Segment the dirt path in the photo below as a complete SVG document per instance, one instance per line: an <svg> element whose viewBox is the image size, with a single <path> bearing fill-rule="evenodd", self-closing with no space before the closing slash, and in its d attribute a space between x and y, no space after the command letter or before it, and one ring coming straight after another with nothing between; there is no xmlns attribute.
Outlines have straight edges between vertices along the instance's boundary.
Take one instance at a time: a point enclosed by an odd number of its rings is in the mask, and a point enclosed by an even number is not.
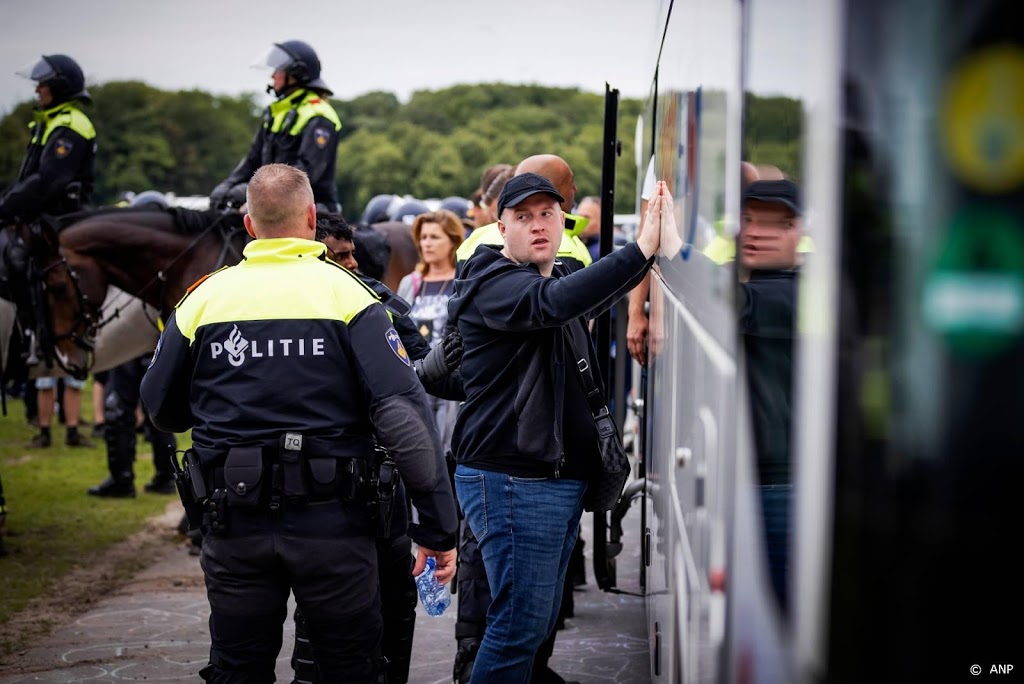
<svg viewBox="0 0 1024 684"><path fill-rule="evenodd" d="M35 598L21 611L0 627L0 643L9 645L0 655L0 665L17 664L26 653L27 648L94 607L97 602L126 588L138 572L162 559L167 553L182 554L182 540L175 529L181 516L180 503L171 501L161 516L148 519L143 529L128 538L103 551L82 559L80 565L55 584L46 595ZM162 578L152 589L191 586L202 582L201 573L172 578Z"/></svg>

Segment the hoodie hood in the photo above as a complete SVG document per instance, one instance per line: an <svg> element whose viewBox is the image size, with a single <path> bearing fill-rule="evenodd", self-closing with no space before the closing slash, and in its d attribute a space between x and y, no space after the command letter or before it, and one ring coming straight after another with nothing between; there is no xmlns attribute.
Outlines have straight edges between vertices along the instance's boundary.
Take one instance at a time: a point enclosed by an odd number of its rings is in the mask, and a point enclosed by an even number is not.
<svg viewBox="0 0 1024 684"><path fill-rule="evenodd" d="M516 268L531 268L539 272L535 264L516 264L502 254L503 245L481 244L467 261L462 266L455 282L454 293L449 301L449 318L455 321L473 299L483 283L500 274Z"/></svg>

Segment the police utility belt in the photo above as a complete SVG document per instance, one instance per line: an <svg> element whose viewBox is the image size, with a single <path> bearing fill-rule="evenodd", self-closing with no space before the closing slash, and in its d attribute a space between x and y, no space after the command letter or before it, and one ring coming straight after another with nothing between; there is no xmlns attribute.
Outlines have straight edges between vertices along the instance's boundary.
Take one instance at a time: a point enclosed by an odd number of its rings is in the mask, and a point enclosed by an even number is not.
<svg viewBox="0 0 1024 684"><path fill-rule="evenodd" d="M232 447L222 450L202 450L202 458L195 448L185 451L180 465L174 457L175 482L192 529L201 528L204 533L222 533L226 531L228 508L262 509L277 513L285 509L297 509L313 503L334 501L367 505L376 519L378 537L387 537L390 529L391 513L398 477L395 461L385 449L378 446L372 448L372 458L347 456L355 451L364 454L371 449L368 442L354 450L352 442L316 437L307 437L297 433L284 433L276 444Z"/></svg>

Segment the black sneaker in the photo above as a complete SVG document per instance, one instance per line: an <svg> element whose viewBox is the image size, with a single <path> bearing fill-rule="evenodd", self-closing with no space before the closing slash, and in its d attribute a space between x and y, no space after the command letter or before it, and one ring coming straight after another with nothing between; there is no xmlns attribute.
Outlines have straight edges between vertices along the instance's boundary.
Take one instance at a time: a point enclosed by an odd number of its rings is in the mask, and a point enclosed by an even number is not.
<svg viewBox="0 0 1024 684"><path fill-rule="evenodd" d="M119 482L108 476L101 484L88 488L87 493L93 496L111 498L134 498L136 495L136 490L132 481L123 481Z"/></svg>
<svg viewBox="0 0 1024 684"><path fill-rule="evenodd" d="M78 432L68 433L66 436L65 445L71 447L91 448L95 446L90 440L84 437Z"/></svg>
<svg viewBox="0 0 1024 684"><path fill-rule="evenodd" d="M37 449L38 448L50 448L52 441L50 434L36 434L27 445L27 448Z"/></svg>

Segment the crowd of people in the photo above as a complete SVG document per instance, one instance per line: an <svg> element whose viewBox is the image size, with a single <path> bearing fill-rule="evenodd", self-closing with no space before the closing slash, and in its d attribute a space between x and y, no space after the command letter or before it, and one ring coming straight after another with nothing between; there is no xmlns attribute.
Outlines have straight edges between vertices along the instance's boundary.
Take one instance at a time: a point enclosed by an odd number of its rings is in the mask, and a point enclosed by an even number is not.
<svg viewBox="0 0 1024 684"><path fill-rule="evenodd" d="M416 607L415 577L433 557L438 580L459 582L453 673L456 682L563 682L548 664L558 629L572 613L572 590L583 580L581 522L587 485L599 470L598 435L575 359L574 340L584 342L592 369L599 368L590 336L591 320L644 281L658 254L672 258L681 248L669 186L656 181L645 191L644 227L635 242L617 239L612 254L600 254L600 198L590 195L577 202L573 170L556 154L539 154L486 168L472 199L449 197L432 210L422 202L392 196L373 198L355 230L343 219L335 182L339 121L313 47L296 40L274 44L265 59L274 96L246 156L209 195L212 207L237 208L250 238L240 264L214 272L191 288L167 319L155 351L93 379L102 392L93 414L103 417L109 476L87 494L110 498L134 497L135 431L146 425L156 468L146 492L181 495L206 582L210 608L210 662L200 673L207 682L272 681L289 594L297 600L294 668L299 681L403 682L408 680ZM17 181L0 196L0 222L25 221L77 211L89 204L97 136L82 107L90 101L79 66L66 55L48 55L23 74L37 83L38 109L28 153ZM389 289L374 250L379 234L366 228L384 221L403 225L415 249L415 261ZM38 433L30 446L50 448L56 377L36 379ZM92 446L79 432L81 381L65 378L62 402L68 447ZM645 363L642 324L642 295L631 304L629 352ZM190 430L192 445L179 456L175 434ZM19 312L33 310L23 294L11 292ZM750 199L769 204L777 198L767 191Z"/></svg>

